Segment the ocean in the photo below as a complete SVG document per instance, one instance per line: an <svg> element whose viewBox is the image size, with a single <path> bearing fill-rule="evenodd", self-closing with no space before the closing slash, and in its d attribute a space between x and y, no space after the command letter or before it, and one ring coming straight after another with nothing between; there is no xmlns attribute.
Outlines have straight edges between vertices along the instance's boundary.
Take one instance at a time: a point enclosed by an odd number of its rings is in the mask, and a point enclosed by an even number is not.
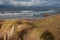
<svg viewBox="0 0 60 40"><path fill-rule="evenodd" d="M52 10L44 11L40 11L28 10L23 11L25 10L22 11L17 11L19 12L13 11L6 11L0 12L0 19L17 19L15 18L20 19L31 19L36 18L40 18L47 17L43 15L48 14L52 14L50 15L55 14L59 12L56 10Z"/></svg>

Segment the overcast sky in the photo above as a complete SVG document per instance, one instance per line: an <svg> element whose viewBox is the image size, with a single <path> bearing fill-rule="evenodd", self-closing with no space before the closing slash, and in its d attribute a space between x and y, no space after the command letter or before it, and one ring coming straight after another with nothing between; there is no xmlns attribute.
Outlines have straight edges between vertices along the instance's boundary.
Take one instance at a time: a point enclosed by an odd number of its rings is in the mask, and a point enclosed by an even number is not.
<svg viewBox="0 0 60 40"><path fill-rule="evenodd" d="M20 6L46 6L55 5L59 5L60 7L60 0L0 0L0 5L7 4L5 5L9 5Z"/></svg>

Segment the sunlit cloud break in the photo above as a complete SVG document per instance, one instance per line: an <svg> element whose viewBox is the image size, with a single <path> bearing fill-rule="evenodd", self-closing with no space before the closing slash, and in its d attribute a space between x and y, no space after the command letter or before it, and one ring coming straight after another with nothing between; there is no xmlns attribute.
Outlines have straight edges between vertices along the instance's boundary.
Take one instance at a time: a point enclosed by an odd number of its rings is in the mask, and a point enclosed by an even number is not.
<svg viewBox="0 0 60 40"><path fill-rule="evenodd" d="M10 4L17 6L35 6L39 5L44 4L45 0L44 2L42 2L38 0L32 0L28 2L24 1L19 2L21 1L16 1L12 0L11 2L10 0Z"/></svg>

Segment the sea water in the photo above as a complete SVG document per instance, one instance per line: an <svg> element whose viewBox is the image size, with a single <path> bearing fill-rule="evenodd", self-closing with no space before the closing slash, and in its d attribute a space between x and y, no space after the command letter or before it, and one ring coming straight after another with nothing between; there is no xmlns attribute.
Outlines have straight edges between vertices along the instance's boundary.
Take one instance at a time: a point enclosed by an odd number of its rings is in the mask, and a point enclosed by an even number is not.
<svg viewBox="0 0 60 40"><path fill-rule="evenodd" d="M58 12L55 10L42 11L37 11L31 10L27 10L23 11L25 10L21 11L15 12L17 11L13 12L14 11L8 11L0 12L0 19L8 19L17 18L22 19L27 18L31 19L29 18L40 18L44 16L40 14L47 14L45 13L49 14L53 14Z"/></svg>

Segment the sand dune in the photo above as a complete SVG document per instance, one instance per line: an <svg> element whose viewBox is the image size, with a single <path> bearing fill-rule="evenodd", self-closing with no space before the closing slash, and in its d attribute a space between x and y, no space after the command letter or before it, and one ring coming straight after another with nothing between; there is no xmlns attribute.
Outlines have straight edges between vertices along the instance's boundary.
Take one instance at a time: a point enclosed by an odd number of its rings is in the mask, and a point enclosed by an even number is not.
<svg viewBox="0 0 60 40"><path fill-rule="evenodd" d="M60 14L56 14L58 15L52 15L48 17L39 19L35 19L31 20L32 19L26 20L28 19L20 20L21 19L17 20L13 20L15 19L11 20L1 20L0 22L1 26L0 31L0 40L60 40Z"/></svg>
<svg viewBox="0 0 60 40"><path fill-rule="evenodd" d="M54 36L55 40L60 40L60 14L56 14L58 15L53 15L46 18L42 18L34 21L33 24L40 28L42 28L46 29L46 30L51 32Z"/></svg>

